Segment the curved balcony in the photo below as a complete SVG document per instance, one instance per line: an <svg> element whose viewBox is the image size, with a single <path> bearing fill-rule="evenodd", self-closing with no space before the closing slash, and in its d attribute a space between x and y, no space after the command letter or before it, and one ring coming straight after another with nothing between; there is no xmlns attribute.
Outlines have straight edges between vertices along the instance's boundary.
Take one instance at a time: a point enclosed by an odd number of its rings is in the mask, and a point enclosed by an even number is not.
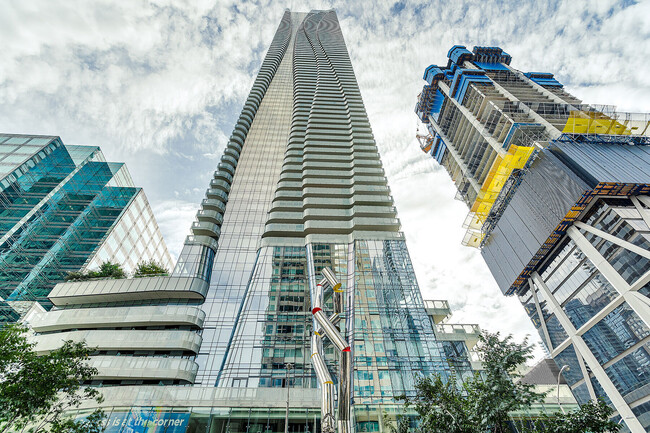
<svg viewBox="0 0 650 433"><path fill-rule="evenodd" d="M218 239L221 231L220 226L214 223L205 221L199 221L197 222L193 222L191 228L193 234L197 236L206 236Z"/></svg>
<svg viewBox="0 0 650 433"><path fill-rule="evenodd" d="M264 233L262 237L299 237L303 236L304 228L303 224L279 223L273 223L271 224L266 224Z"/></svg>
<svg viewBox="0 0 650 433"><path fill-rule="evenodd" d="M226 207L225 203L219 200L213 199L204 199L201 203L201 207L205 210L210 210L219 212L223 214L225 212L226 208Z"/></svg>
<svg viewBox="0 0 650 433"><path fill-rule="evenodd" d="M206 190L206 195L208 199L215 199L220 200L225 203L228 201L228 194L220 189L215 189L211 188Z"/></svg>
<svg viewBox="0 0 650 433"><path fill-rule="evenodd" d="M36 315L29 323L34 332L47 332L74 329L114 327L131 327L168 325L189 326L196 328L201 328L205 319L205 312L198 307L181 305L165 305L159 306L110 307L98 308L53 310Z"/></svg>
<svg viewBox="0 0 650 433"><path fill-rule="evenodd" d="M237 159L229 155L225 154L223 156L222 154L221 161L224 162L230 162L235 168L237 165Z"/></svg>
<svg viewBox="0 0 650 433"><path fill-rule="evenodd" d="M99 380L181 380L190 383L194 382L198 370L198 366L195 362L188 359L167 357L143 357L121 356L95 356L90 358L89 365L98 369L98 374L93 378Z"/></svg>
<svg viewBox="0 0 650 433"><path fill-rule="evenodd" d="M392 206L393 202L392 197L387 194L385 195L361 195L350 197L338 197L334 198L330 197L303 197L303 208L348 208L355 205L378 206Z"/></svg>
<svg viewBox="0 0 650 433"><path fill-rule="evenodd" d="M237 160L238 160L240 156L240 152L237 151L234 147L235 146L230 146L225 149L224 153L233 157Z"/></svg>
<svg viewBox="0 0 650 433"><path fill-rule="evenodd" d="M112 303L132 301L146 302L146 300L161 299L182 299L204 301L208 288L208 284L200 278L190 277L162 277L123 279L102 279L61 283L56 285L47 298L56 306L92 304L101 303ZM206 241L216 243L210 237Z"/></svg>
<svg viewBox="0 0 650 433"><path fill-rule="evenodd" d="M214 210L201 209L197 212L196 216L199 221L204 222L202 221L213 223L219 225L221 225L223 221L223 214Z"/></svg>
<svg viewBox="0 0 650 433"><path fill-rule="evenodd" d="M186 237L184 244L187 245L199 245L204 246L211 249L216 252L218 248L218 241L211 236L197 235L191 235Z"/></svg>
<svg viewBox="0 0 650 433"><path fill-rule="evenodd" d="M242 145L239 144L239 143L232 141L228 143L227 147L235 149L240 155L242 151Z"/></svg>
<svg viewBox="0 0 650 433"><path fill-rule="evenodd" d="M304 226L305 233L310 234L318 233L323 234L331 233L338 234L347 234L353 231L397 231L401 228L399 219L393 218L359 218L343 219L347 216L342 215L340 220L309 220L305 221Z"/></svg>
<svg viewBox="0 0 650 433"><path fill-rule="evenodd" d="M225 171L234 176L236 164L233 165L231 162L222 162L217 164L218 171Z"/></svg>
<svg viewBox="0 0 650 433"><path fill-rule="evenodd" d="M84 330L80 331L61 332L34 336L29 339L37 344L35 349L38 354L48 353L62 346L65 341L84 342L90 347L103 351L115 350L120 351L180 351L198 353L202 339L196 332L184 330Z"/></svg>
<svg viewBox="0 0 650 433"><path fill-rule="evenodd" d="M229 172L221 171L215 171L213 175L214 180L215 179L222 179L231 184L233 180L233 176L228 173Z"/></svg>
<svg viewBox="0 0 650 433"><path fill-rule="evenodd" d="M231 186L230 182L224 181L226 180L216 179L212 179L210 183L210 187L213 189L220 189L227 193L230 191Z"/></svg>

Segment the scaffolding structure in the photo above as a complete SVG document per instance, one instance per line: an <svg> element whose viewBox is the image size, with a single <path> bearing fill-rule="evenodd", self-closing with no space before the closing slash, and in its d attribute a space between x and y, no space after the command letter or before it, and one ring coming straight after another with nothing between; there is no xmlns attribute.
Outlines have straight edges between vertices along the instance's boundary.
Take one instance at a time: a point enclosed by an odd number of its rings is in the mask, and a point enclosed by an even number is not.
<svg viewBox="0 0 650 433"><path fill-rule="evenodd" d="M509 67L509 56L497 47L475 47L474 57L462 46L455 46L450 52L450 62L446 68L431 65L424 74L428 83L418 97L416 112L431 134L417 136L422 151L432 155L449 173L456 186L456 199L464 201L470 209L463 226L467 231L462 241L463 245L480 248L485 242L538 151L554 140L569 135L599 135L636 137L634 143L647 143L650 130L650 115L621 113L612 105L588 105L563 90L562 85L548 73L522 73ZM439 142L444 140L442 151Z"/></svg>

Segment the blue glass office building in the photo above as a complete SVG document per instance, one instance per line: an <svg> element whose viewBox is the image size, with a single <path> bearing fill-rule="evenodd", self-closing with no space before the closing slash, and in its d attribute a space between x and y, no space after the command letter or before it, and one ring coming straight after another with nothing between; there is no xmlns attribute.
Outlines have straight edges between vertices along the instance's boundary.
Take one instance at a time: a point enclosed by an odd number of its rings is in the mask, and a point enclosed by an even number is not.
<svg viewBox="0 0 650 433"><path fill-rule="evenodd" d="M468 229L463 243L479 249L504 295L517 295L559 367L566 365L565 376L579 404L599 397L610 403L628 430L636 433L650 430L650 115L619 113L611 106L586 105L566 91L551 73L523 72L509 66L513 58L498 47L476 47L471 51L460 45L450 49L446 66L431 65L424 72L426 83L414 109L429 132L420 136L421 148L448 171L458 190L457 197L465 202L470 210L464 226Z"/></svg>
<svg viewBox="0 0 650 433"><path fill-rule="evenodd" d="M90 360L100 371L94 383L101 384L109 419L106 431L117 432L125 426L139 432L151 432L146 422L174 424L174 432L284 432L286 415L290 432L343 431L384 431L399 409L395 396L414 393L414 375L451 372L450 356L459 375L471 372L465 349L454 343L444 346L425 308L335 11L285 12L213 178L171 277L127 280L110 284L70 283L58 285L49 296L56 308L31 322L40 348L81 334L98 346L101 353ZM314 320L320 309L329 315L341 305L338 328L343 345L337 347ZM317 306L319 283L328 267L341 284L337 293L326 287L323 303ZM325 359L325 369L315 372L316 359ZM337 400L336 414L328 404L331 396ZM116 327L115 333L102 332L101 327ZM344 368L350 355L353 368Z"/></svg>
<svg viewBox="0 0 650 433"><path fill-rule="evenodd" d="M171 260L143 191L135 187L124 164L107 162L98 146L65 146L58 137L1 134L0 139L0 297L2 301L2 321L15 321L36 301L49 310L51 304L47 298L52 288L70 272L95 268L106 260L121 264L127 272L132 271L139 260L153 259L171 268Z"/></svg>

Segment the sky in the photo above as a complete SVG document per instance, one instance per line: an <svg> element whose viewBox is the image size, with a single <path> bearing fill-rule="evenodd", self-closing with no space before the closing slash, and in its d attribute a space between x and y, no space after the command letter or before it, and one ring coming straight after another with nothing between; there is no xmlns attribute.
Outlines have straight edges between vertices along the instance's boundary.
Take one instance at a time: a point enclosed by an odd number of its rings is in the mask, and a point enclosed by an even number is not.
<svg viewBox="0 0 650 433"><path fill-rule="evenodd" d="M426 66L447 63L446 53L452 45L499 46L513 56L512 66L525 72L551 72L572 93L587 103L617 105L620 111L650 112L650 1L571 0L467 1L269 1L197 0L191 1L3 0L0 21L0 132L57 135L67 144L99 144L108 160L126 162L137 186L144 187L172 256L178 256L184 239L285 8L297 11L336 9L403 228L421 290L425 299L448 299L454 312L452 323L477 323L484 329L540 340L516 298L503 296L477 250L461 246L467 206L454 199L456 189L445 171L420 150L415 136L419 124L413 110Z"/></svg>

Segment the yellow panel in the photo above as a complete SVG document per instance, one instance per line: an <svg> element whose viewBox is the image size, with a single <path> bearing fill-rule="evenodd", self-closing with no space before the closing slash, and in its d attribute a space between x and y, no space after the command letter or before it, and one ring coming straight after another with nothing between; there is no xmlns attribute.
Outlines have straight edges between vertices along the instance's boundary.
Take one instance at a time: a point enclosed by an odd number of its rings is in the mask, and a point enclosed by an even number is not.
<svg viewBox="0 0 650 433"><path fill-rule="evenodd" d="M481 236L471 230L480 227L484 223L495 201L513 170L524 168L535 147L529 147L512 145L505 156L496 159L480 191L477 199L473 204L470 212L474 213L473 218L473 223L465 236L464 244L470 246L480 246Z"/></svg>
<svg viewBox="0 0 650 433"><path fill-rule="evenodd" d="M564 133L587 134L603 134L626 135L631 135L632 131L624 124L601 113L597 112L572 111L562 132Z"/></svg>

